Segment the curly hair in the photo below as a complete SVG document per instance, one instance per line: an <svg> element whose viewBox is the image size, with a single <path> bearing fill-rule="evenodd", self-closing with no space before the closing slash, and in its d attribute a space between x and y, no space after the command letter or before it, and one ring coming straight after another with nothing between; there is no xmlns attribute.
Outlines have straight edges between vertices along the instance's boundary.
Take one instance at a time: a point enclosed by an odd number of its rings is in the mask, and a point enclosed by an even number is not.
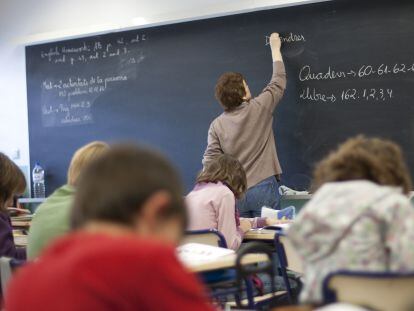
<svg viewBox="0 0 414 311"><path fill-rule="evenodd" d="M338 181L361 180L368 180L381 185L394 186L401 187L406 195L412 190L412 183L410 175L400 147L392 141L378 138L370 138L360 135L346 141L336 150L329 155L318 164L315 169L311 190L315 191L325 183Z"/></svg>
<svg viewBox="0 0 414 311"><path fill-rule="evenodd" d="M231 156L223 154L216 157L205 165L204 170L200 172L197 178L197 183L207 182L211 182L216 183L220 181L221 182L228 186L235 196L237 198L241 198L247 189L247 182L245 170L238 160Z"/></svg>
<svg viewBox="0 0 414 311"><path fill-rule="evenodd" d="M227 72L222 74L218 80L215 89L215 96L216 98L224 108L225 111L230 111L239 106L243 103L243 99L246 95L246 91L243 82L245 80L243 76L239 73L233 72Z"/></svg>

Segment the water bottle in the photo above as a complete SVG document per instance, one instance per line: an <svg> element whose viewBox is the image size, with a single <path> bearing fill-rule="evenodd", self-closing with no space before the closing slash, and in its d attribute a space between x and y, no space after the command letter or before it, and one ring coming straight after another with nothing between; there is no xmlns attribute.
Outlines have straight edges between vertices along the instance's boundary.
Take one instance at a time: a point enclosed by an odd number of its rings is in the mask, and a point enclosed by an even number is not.
<svg viewBox="0 0 414 311"><path fill-rule="evenodd" d="M33 190L34 198L45 198L45 178L44 180L45 174L44 169L38 164L40 163L36 163L32 173L33 185Z"/></svg>

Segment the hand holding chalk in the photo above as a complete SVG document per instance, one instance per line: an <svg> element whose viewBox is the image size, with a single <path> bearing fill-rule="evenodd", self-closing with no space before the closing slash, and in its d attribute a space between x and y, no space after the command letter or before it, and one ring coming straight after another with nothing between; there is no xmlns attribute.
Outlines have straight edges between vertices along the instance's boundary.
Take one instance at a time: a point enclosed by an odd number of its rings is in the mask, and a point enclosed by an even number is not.
<svg viewBox="0 0 414 311"><path fill-rule="evenodd" d="M281 40L278 33L272 33L269 39L270 47L271 47L272 55L273 62L279 61L283 61L282 58L281 51L280 53L281 44Z"/></svg>
<svg viewBox="0 0 414 311"><path fill-rule="evenodd" d="M269 39L270 46L273 51L273 49L280 50L281 46L281 40L279 36L279 33L272 33Z"/></svg>

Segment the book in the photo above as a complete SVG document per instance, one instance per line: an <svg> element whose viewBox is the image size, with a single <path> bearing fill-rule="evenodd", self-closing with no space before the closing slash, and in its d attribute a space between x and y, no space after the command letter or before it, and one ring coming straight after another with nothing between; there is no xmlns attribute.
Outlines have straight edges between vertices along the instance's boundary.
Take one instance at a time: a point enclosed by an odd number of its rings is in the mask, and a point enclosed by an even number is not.
<svg viewBox="0 0 414 311"><path fill-rule="evenodd" d="M261 217L272 218L282 220L291 220L295 218L295 214L296 214L294 206L290 206L285 208L281 210L277 210L269 208L264 206L261 211Z"/></svg>

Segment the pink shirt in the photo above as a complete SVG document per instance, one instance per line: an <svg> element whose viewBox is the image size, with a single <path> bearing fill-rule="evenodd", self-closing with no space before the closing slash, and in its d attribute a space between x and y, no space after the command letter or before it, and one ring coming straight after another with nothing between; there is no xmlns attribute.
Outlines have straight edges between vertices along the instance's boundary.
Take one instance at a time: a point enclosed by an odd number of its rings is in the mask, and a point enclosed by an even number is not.
<svg viewBox="0 0 414 311"><path fill-rule="evenodd" d="M228 248L236 250L238 249L243 238L243 233L236 223L235 202L235 197L232 191L220 181L216 183L203 183L197 184L193 190L186 196L186 203L188 212L189 220L188 230L217 229L225 238ZM265 218L251 218L252 228L261 227L265 225Z"/></svg>

